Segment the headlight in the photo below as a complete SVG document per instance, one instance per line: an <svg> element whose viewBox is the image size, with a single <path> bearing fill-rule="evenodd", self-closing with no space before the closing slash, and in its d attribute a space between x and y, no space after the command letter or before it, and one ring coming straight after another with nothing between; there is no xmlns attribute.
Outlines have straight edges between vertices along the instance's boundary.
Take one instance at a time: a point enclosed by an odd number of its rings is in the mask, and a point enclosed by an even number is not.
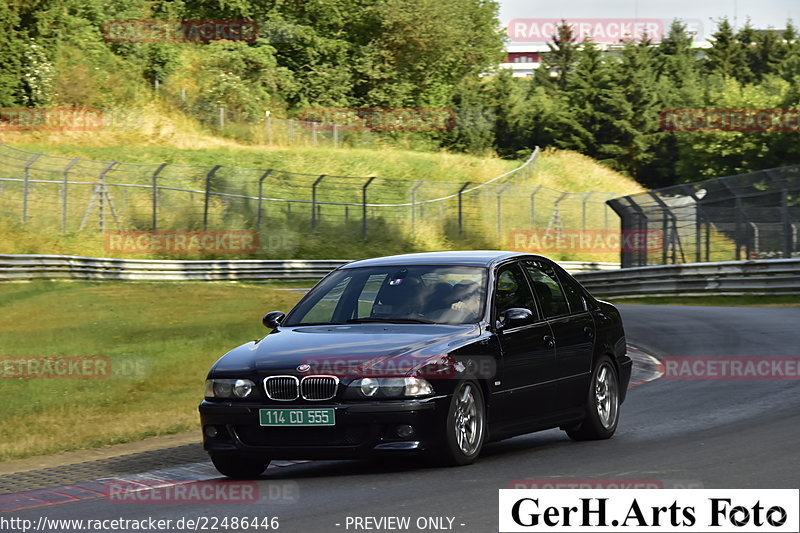
<svg viewBox="0 0 800 533"><path fill-rule="evenodd" d="M207 379L205 389L205 397L210 398L246 398L251 394L255 385L250 379Z"/></svg>
<svg viewBox="0 0 800 533"><path fill-rule="evenodd" d="M405 377L403 378L363 378L357 379L350 383L344 395L345 398L355 399L362 398L386 398L419 397L432 395L434 391L432 385L426 380L414 377Z"/></svg>

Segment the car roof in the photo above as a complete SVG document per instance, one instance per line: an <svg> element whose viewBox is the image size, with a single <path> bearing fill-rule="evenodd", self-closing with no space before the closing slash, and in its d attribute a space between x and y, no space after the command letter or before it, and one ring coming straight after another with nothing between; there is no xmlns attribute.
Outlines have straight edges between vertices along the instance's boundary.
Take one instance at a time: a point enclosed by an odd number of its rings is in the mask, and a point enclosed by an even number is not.
<svg viewBox="0 0 800 533"><path fill-rule="evenodd" d="M466 251L449 251L418 253L397 255L361 260L349 263L341 268L350 268L380 266L438 265L473 266L488 267L499 262L516 257L530 257L537 258L542 256L509 251L487 250L468 250Z"/></svg>

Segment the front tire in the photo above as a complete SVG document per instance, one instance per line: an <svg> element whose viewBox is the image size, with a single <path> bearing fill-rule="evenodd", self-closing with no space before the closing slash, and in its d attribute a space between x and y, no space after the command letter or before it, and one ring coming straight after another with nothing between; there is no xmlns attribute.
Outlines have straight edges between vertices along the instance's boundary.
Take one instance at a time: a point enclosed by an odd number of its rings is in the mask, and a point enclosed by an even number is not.
<svg viewBox="0 0 800 533"><path fill-rule="evenodd" d="M615 367L609 356L602 356L597 362L592 373L588 394L585 403L586 416L578 427L566 429L566 432L571 439L578 441L608 439L615 433L619 419L619 378Z"/></svg>
<svg viewBox="0 0 800 533"><path fill-rule="evenodd" d="M270 459L257 456L248 455L232 452L226 453L211 453L210 457L216 469L223 475L236 479L251 479L258 478L264 471L270 463Z"/></svg>
<svg viewBox="0 0 800 533"><path fill-rule="evenodd" d="M442 452L442 461L446 464L454 466L461 466L473 463L480 453L485 439L486 425L486 410L482 392L479 385L473 381L463 381L456 389L453 394L448 411L445 427L445 443Z"/></svg>

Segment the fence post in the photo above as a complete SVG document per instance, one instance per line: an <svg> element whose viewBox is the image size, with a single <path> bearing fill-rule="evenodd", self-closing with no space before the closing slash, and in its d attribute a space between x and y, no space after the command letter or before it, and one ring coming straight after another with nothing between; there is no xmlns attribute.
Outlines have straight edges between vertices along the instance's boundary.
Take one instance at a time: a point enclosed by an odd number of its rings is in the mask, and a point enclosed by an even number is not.
<svg viewBox="0 0 800 533"><path fill-rule="evenodd" d="M30 168L35 161L43 154L37 153L26 162L24 170L23 198L22 207L21 222L26 224L27 218L27 211L29 188L29 174Z"/></svg>
<svg viewBox="0 0 800 533"><path fill-rule="evenodd" d="M205 185L204 211L204 215L203 222L204 230L208 230L208 217L210 194L211 183L213 178L215 174L222 165L216 165L210 170L206 176Z"/></svg>
<svg viewBox="0 0 800 533"><path fill-rule="evenodd" d="M501 211L502 195L504 191L508 188L511 183L507 183L500 186L496 194L497 196L497 235L499 240L501 237L502 220Z"/></svg>
<svg viewBox="0 0 800 533"><path fill-rule="evenodd" d="M68 175L70 170L81 158L74 158L65 168L63 172L62 206L62 211L61 232L66 233L67 219L68 193Z"/></svg>
<svg viewBox="0 0 800 533"><path fill-rule="evenodd" d="M794 246L793 245L793 229L790 221L788 201L788 190L785 186L781 191L781 213L783 225L783 232L784 236L783 243L783 258L791 258Z"/></svg>
<svg viewBox="0 0 800 533"><path fill-rule="evenodd" d="M586 205L589 199L595 191L591 191L584 194L582 201L582 231L585 232L586 230Z"/></svg>
<svg viewBox="0 0 800 533"><path fill-rule="evenodd" d="M311 226L312 230L316 229L317 223L317 213L316 190L319 183L327 176L323 174L318 177L312 185L312 193Z"/></svg>
<svg viewBox="0 0 800 533"><path fill-rule="evenodd" d="M367 187L371 184L375 177L370 177L362 187L362 234L363 238L367 238Z"/></svg>
<svg viewBox="0 0 800 533"><path fill-rule="evenodd" d="M219 109L219 125L220 131L224 131L225 115L225 110L222 106Z"/></svg>
<svg viewBox="0 0 800 533"><path fill-rule="evenodd" d="M151 227L154 232L157 228L157 219L158 197L158 193L157 180L158 176L167 165L168 167L168 163L162 163L154 173L152 177L152 218Z"/></svg>
<svg viewBox="0 0 800 533"><path fill-rule="evenodd" d="M105 228L105 209L104 211L105 204L104 199L108 194L105 182L105 176L112 168L118 164L118 161L113 161L104 168L99 177L99 183L98 185L100 194L99 199L99 211L100 223L99 228L101 233L103 233ZM113 210L113 204L108 206ZM109 197L109 205L110 203L110 195Z"/></svg>
<svg viewBox="0 0 800 533"><path fill-rule="evenodd" d="M333 135L333 140L334 148L338 148L338 127L335 123L332 127Z"/></svg>
<svg viewBox="0 0 800 533"><path fill-rule="evenodd" d="M260 231L262 224L262 211L263 189L263 181L269 176L273 169L269 169L259 178L258 187L258 198L257 221L257 230Z"/></svg>
<svg viewBox="0 0 800 533"><path fill-rule="evenodd" d="M416 184L412 187L411 192L411 222L412 234L415 230L416 214L416 192L419 187L424 183L424 180L418 180Z"/></svg>
<svg viewBox="0 0 800 533"><path fill-rule="evenodd" d="M272 144L271 123L271 111L265 111L265 140L266 144L270 145Z"/></svg>
<svg viewBox="0 0 800 533"><path fill-rule="evenodd" d="M735 260L741 260L741 255L740 248L743 241L742 234L742 207L741 198L737 195L735 199L736 219L735 234L736 232L735 241Z"/></svg>
<svg viewBox="0 0 800 533"><path fill-rule="evenodd" d="M535 198L538 193L543 187L543 185L538 185L533 191L530 196L530 223L531 229L535 229Z"/></svg>
<svg viewBox="0 0 800 533"><path fill-rule="evenodd" d="M317 144L317 122L312 122L312 143L315 147Z"/></svg>
<svg viewBox="0 0 800 533"><path fill-rule="evenodd" d="M458 192L458 231L460 236L463 232L463 210L462 197L464 190L472 183L468 181L462 185Z"/></svg>

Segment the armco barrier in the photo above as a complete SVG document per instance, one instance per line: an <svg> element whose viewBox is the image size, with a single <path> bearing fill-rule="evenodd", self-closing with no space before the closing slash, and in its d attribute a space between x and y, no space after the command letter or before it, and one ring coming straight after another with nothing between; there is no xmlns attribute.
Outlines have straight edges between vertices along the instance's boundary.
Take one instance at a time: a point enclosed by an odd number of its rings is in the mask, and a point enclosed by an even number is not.
<svg viewBox="0 0 800 533"><path fill-rule="evenodd" d="M16 255L0 254L0 281L22 281L40 279L155 281L250 281L254 282L274 280L317 280L332 270L351 261L345 260L137 260L54 255ZM560 262L569 272L606 271L619 268L619 263L569 262Z"/></svg>
<svg viewBox="0 0 800 533"><path fill-rule="evenodd" d="M591 293L599 297L634 298L658 296L753 295L800 295L800 259L787 259L693 263L620 269L612 271L578 273L576 277Z"/></svg>

